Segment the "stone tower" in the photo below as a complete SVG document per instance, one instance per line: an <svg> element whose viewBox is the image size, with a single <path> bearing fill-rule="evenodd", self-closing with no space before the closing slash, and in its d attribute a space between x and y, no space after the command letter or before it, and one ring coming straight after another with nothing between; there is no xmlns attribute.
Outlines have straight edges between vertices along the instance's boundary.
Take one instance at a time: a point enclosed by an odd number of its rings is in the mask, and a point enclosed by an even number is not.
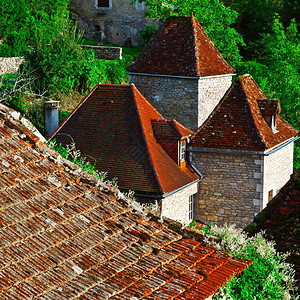
<svg viewBox="0 0 300 300"><path fill-rule="evenodd" d="M231 84L233 75L235 70L227 63L213 44L198 21L193 16L189 17L170 16L166 20L159 28L157 32L138 58L127 68L130 83L133 83L152 104L160 112L169 119L174 118L186 126L192 129L197 129L205 120L216 106Z"/></svg>
<svg viewBox="0 0 300 300"><path fill-rule="evenodd" d="M250 75L242 75L232 85L208 118L192 138L188 148L190 160L203 175L203 179L199 187L199 217L203 220L210 222L218 220L218 224L234 223L243 228L251 222L256 214L260 212L288 181L293 171L293 145L297 137L297 130L287 123L280 115L280 105L278 100L267 99L263 92Z"/></svg>

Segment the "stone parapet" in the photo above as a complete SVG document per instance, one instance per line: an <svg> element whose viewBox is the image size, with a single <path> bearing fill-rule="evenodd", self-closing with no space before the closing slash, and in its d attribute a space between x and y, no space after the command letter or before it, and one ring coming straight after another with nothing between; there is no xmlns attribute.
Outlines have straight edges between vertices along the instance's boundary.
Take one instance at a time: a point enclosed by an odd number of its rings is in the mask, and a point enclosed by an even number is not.
<svg viewBox="0 0 300 300"><path fill-rule="evenodd" d="M121 60L122 58L122 48L120 47L114 47L96 46L86 45L82 45L82 48L94 50L96 58L108 60Z"/></svg>
<svg viewBox="0 0 300 300"><path fill-rule="evenodd" d="M1 75L9 73L17 73L20 65L23 63L24 59L23 57L0 57L0 75Z"/></svg>

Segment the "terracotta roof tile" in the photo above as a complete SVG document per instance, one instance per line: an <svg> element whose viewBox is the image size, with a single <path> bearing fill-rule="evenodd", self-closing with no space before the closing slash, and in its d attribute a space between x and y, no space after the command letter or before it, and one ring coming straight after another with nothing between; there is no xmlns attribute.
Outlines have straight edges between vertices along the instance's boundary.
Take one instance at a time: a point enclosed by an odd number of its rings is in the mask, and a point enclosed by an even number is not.
<svg viewBox="0 0 300 300"><path fill-rule="evenodd" d="M138 204L120 194L118 190L99 182L97 178L83 172L76 166L60 157L57 153L38 141L32 134L28 136L11 116L12 111L0 104L0 143L6 141L7 145L21 144L23 146L0 150L0 162L8 161L0 166L0 299L131 299L135 297L139 299L191 299L191 293L198 295L210 295L206 286L212 291L226 283L228 279L243 270L250 262L239 261L233 266L229 257L224 254L216 253L216 249L205 247L198 241L190 239L183 239L182 235L168 228L167 224L157 222L155 218L147 215ZM200 273L204 266L210 266L207 270L207 278Z"/></svg>
<svg viewBox="0 0 300 300"><path fill-rule="evenodd" d="M119 188L158 195L166 194L195 181L199 178L190 167L179 167L173 159L166 152L155 137L152 120L156 123L171 123L172 139L171 143L178 143L174 136L178 138L191 134L190 130L176 122L165 120L158 112L139 92L134 85L119 86L115 85L99 85L93 91L74 111L65 123L61 125L52 137L64 145L70 144L74 140L76 144L76 148L81 150L82 156L93 157L96 161L97 170L107 171L110 178L117 177ZM168 179L172 177L172 182Z"/></svg>
<svg viewBox="0 0 300 300"><path fill-rule="evenodd" d="M209 38L200 24L194 17L187 17L170 16L166 20L159 28L157 32L145 48L141 54L126 70L133 73L142 73L166 75L197 77L201 77L228 74L232 74L235 70L227 63Z"/></svg>
<svg viewBox="0 0 300 300"><path fill-rule="evenodd" d="M278 115L276 117L276 123L277 131L275 134L265 119L261 111L268 107L271 112L279 112L279 105L278 101L268 100L261 101L266 98L262 91L250 75L243 75L233 84L223 97L217 106L201 127L197 131L191 141L191 146L195 147L225 149L238 150L265 151L282 143L297 135L297 130L290 125Z"/></svg>

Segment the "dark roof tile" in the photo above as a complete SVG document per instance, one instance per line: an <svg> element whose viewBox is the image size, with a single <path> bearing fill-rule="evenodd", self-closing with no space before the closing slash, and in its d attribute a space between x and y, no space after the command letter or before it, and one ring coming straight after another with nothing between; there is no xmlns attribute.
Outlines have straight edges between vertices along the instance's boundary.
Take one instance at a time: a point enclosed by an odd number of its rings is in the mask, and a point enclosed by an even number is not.
<svg viewBox="0 0 300 300"><path fill-rule="evenodd" d="M279 112L278 101L271 102L274 100L263 101L259 100L266 98L262 91L250 75L243 75L231 86L214 110L201 127L197 130L196 134L192 137L190 146L194 147L224 149L239 150L264 151L276 146L297 135L298 131L290 125L278 115L276 117L276 125L278 132L274 133L262 114L261 109L264 107L274 107L276 112Z"/></svg>
<svg viewBox="0 0 300 300"><path fill-rule="evenodd" d="M158 195L166 194L197 180L199 176L189 167L180 167L166 152L155 137L154 129L153 123L172 124L167 126L175 142L183 136L191 135L191 131L177 122L165 120L158 112L139 92L134 85L98 85L73 112L66 122L59 127L52 137L65 146L74 140L77 149L80 149L83 156L92 157L96 160L96 166L98 170L107 171L110 178L117 177L119 188ZM173 180L169 180L171 176Z"/></svg>
<svg viewBox="0 0 300 300"><path fill-rule="evenodd" d="M145 48L141 54L131 65L127 67L127 71L134 73L142 73L166 75L184 76L193 77L201 77L227 74L231 74L235 71L225 60L209 38L200 24L194 17L172 16L167 18L165 22L160 26L157 32Z"/></svg>

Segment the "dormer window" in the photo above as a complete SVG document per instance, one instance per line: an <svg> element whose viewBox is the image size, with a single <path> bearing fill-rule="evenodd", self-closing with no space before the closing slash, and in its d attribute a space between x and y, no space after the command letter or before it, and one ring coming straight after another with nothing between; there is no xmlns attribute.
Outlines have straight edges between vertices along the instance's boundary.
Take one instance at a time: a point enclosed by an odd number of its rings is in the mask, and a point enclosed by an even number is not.
<svg viewBox="0 0 300 300"><path fill-rule="evenodd" d="M182 140L180 143L180 161L185 161L186 155L186 140Z"/></svg>
<svg viewBox="0 0 300 300"><path fill-rule="evenodd" d="M277 133L278 131L276 127L276 115L272 115L271 118L271 128L274 133Z"/></svg>
<svg viewBox="0 0 300 300"><path fill-rule="evenodd" d="M278 132L276 125L276 115L280 113L280 104L278 100L262 99L258 99L257 101L262 115L266 122L272 130L274 134Z"/></svg>

